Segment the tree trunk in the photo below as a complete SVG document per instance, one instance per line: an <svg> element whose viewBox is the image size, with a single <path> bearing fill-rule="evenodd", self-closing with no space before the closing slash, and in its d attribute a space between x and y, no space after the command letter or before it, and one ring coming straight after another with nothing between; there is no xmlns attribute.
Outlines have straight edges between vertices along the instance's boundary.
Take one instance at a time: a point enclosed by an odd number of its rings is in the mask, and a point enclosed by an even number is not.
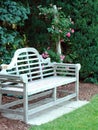
<svg viewBox="0 0 98 130"><path fill-rule="evenodd" d="M61 55L62 53L61 46L60 37L59 40L56 44L56 48L57 54Z"/></svg>
<svg viewBox="0 0 98 130"><path fill-rule="evenodd" d="M60 36L58 36L58 42L56 44L56 48L57 54L61 55L62 53L61 49ZM56 5L53 6L54 10L54 17L58 18L58 10Z"/></svg>

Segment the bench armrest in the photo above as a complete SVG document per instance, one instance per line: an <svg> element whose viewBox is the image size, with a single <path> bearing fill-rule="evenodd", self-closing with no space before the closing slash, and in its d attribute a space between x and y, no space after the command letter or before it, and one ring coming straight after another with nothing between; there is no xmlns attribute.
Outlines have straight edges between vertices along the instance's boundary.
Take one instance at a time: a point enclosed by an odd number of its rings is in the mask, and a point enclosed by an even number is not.
<svg viewBox="0 0 98 130"><path fill-rule="evenodd" d="M20 88L26 89L26 87L25 87L28 81L27 78L27 76L23 74L24 75L17 76L19 75L15 75L7 74L8 73L4 74L0 73L0 85L1 89L2 87L6 88L6 87L10 88L11 91L11 88L17 88L15 89Z"/></svg>
<svg viewBox="0 0 98 130"><path fill-rule="evenodd" d="M80 68L81 68L81 66L78 62L78 64L74 64L60 63L53 63L54 68L56 76L57 75L70 76L78 77Z"/></svg>

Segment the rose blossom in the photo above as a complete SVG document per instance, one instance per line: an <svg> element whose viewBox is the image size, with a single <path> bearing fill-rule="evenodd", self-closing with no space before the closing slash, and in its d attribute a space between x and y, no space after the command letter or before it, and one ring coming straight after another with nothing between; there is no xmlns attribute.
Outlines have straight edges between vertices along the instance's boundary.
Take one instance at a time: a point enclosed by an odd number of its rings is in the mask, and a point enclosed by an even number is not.
<svg viewBox="0 0 98 130"><path fill-rule="evenodd" d="M71 29L71 33L74 33L75 32L74 29Z"/></svg>
<svg viewBox="0 0 98 130"><path fill-rule="evenodd" d="M45 59L49 57L49 54L46 52L45 51L42 55L43 58Z"/></svg>
<svg viewBox="0 0 98 130"><path fill-rule="evenodd" d="M65 57L64 55L60 55L61 62L62 61L63 61Z"/></svg>
<svg viewBox="0 0 98 130"><path fill-rule="evenodd" d="M72 35L70 33L69 31L66 35L68 38Z"/></svg>

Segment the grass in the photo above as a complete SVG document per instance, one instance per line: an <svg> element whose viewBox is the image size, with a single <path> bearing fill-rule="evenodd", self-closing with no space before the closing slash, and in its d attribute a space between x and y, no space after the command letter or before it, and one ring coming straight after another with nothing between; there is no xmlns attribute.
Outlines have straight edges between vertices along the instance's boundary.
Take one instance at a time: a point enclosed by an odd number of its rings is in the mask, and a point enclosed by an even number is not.
<svg viewBox="0 0 98 130"><path fill-rule="evenodd" d="M66 114L63 116L51 122L47 123L43 125L37 126L33 126L28 130L98 130L98 95L97 95L95 96L94 96L90 102L91 103L89 103L86 105L68 114Z"/></svg>

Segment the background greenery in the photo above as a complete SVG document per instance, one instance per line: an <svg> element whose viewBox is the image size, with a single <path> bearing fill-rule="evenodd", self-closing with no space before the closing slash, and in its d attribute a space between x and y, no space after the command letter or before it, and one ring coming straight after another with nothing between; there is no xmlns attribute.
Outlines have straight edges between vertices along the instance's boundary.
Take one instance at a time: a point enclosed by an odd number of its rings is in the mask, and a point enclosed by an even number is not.
<svg viewBox="0 0 98 130"><path fill-rule="evenodd" d="M0 63L9 63L15 50L22 47L27 46L31 46L36 48L42 53L44 49L47 49L47 47L51 47L51 51L55 52L55 47L50 35L47 30L47 28L49 28L51 24L51 19L47 14L47 19L43 16L39 15L40 11L39 12L38 6L41 5L44 7L49 7L49 5L57 5L57 7L62 7L62 10L68 18L70 16L73 22L75 23L70 26L75 30L75 32L70 38L67 42L62 42L62 47L63 53L65 56L65 62L67 62L80 63L82 67L80 73L80 79L85 81L88 82L92 82L97 83L98 81L98 28L98 16L97 18L98 10L98 0L65 0L67 1L61 0L57 0L59 1L53 0L33 0L35 1L27 0L19 0L21 1L15 0L16 1L8 0L1 0L0 5L1 3L0 12L0 43Z"/></svg>
<svg viewBox="0 0 98 130"><path fill-rule="evenodd" d="M0 63L9 63L11 58L12 58L14 51L18 48L20 48L24 46L25 42L25 35L23 31L21 31L22 29L23 24L24 26L24 22L27 18L28 20L28 15L30 12L29 8L24 6L22 3L9 0L3 0L5 1L0 1L0 6L1 4L0 9Z"/></svg>
<svg viewBox="0 0 98 130"><path fill-rule="evenodd" d="M81 63L82 68L81 69L81 74L80 72L81 79L82 79L88 82L98 82L98 31L97 33L98 27L98 19L97 15L98 11L98 0L82 0L78 1L76 0L70 3L67 1L66 0L67 7L65 11L66 13L66 11L70 12L70 14L74 22L75 33L71 40L72 45L70 49L71 50L69 54L68 53L68 57L70 57L73 62L77 62Z"/></svg>

